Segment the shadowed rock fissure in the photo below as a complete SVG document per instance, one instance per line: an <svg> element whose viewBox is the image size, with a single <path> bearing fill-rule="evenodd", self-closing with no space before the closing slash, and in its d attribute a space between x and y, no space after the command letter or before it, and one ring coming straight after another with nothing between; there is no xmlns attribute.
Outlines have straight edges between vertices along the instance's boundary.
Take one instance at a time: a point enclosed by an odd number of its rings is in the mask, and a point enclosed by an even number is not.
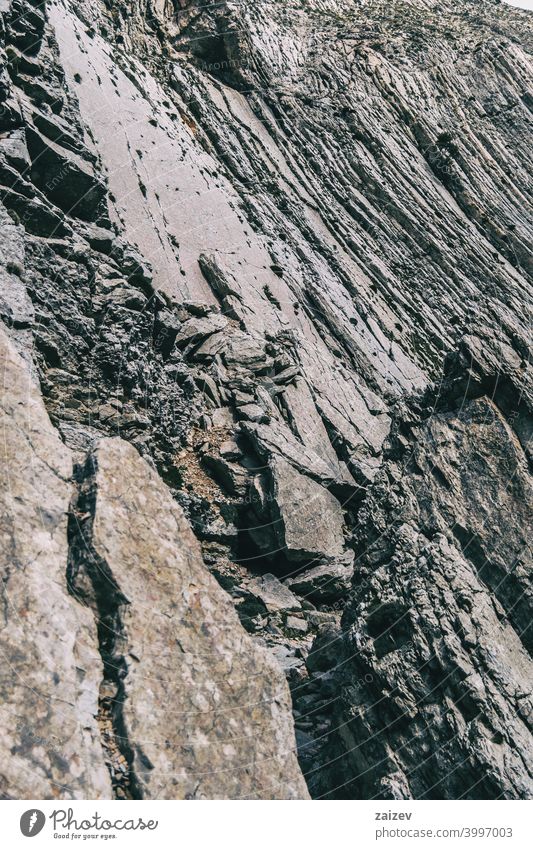
<svg viewBox="0 0 533 849"><path fill-rule="evenodd" d="M85 461L76 465L74 469L75 491L68 519L68 533L69 553L67 571L67 585L70 593L81 603L91 608L95 616L99 651L103 665L103 675L99 690L97 722L105 759L111 778L114 797L118 799L142 799L142 794L137 782L133 765L133 756L124 721L123 710L125 695L124 682L128 671L123 649L127 639L122 621L121 610L128 602L117 585L105 560L97 554L92 544L92 534L96 508L97 490L95 477L97 469L96 457L90 454Z"/></svg>

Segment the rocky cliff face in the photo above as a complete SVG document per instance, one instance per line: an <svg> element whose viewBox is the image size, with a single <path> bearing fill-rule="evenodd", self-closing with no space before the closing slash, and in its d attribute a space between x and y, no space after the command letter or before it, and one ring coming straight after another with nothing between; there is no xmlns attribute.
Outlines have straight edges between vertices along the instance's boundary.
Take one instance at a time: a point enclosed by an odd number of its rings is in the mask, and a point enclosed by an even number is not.
<svg viewBox="0 0 533 849"><path fill-rule="evenodd" d="M527 546L532 387L529 357L530 249L531 17L497 2L314 0L239 3L0 0L0 250L5 489L2 518L3 564L2 793L10 797L225 798L303 798L360 798L523 798L532 795L531 563Z"/></svg>

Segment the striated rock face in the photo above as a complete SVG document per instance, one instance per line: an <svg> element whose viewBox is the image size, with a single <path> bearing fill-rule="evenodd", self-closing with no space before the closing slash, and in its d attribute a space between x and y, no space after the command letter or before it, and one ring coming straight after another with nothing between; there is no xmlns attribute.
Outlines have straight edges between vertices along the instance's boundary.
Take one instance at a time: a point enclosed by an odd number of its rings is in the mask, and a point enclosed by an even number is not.
<svg viewBox="0 0 533 849"><path fill-rule="evenodd" d="M357 543L360 552L356 579L343 621L345 633L337 680L342 690L335 711L337 762L330 767L336 795L359 798L369 795L390 798L527 798L531 793L530 763L532 702L531 615L531 577L527 548L525 512L531 513L532 497L523 450L494 405L486 398L466 403L458 412L440 413L414 427L409 439L401 439L396 447L399 458L388 462L380 472L361 511ZM500 489L502 477L508 485Z"/></svg>
<svg viewBox="0 0 533 849"><path fill-rule="evenodd" d="M3 672L2 790L6 796L226 797L295 798L321 798L524 798L532 795L531 562L526 544L531 511L530 245L531 16L492 0L303 0L232 3L56 0L0 0L0 313L7 366L1 392L6 416L5 649L41 707L35 707L8 669ZM51 687L62 705L68 681L77 681L63 720L52 710ZM290 683L301 773L297 765L282 666ZM60 729L61 759L46 744ZM43 608L39 588L49 585L54 600ZM31 367L41 387L27 382Z"/></svg>

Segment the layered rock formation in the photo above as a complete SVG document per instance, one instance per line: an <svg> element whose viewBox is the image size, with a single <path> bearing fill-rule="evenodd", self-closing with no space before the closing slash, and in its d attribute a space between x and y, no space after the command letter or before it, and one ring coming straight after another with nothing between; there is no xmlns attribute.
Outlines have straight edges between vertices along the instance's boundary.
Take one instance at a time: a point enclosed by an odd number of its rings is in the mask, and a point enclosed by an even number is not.
<svg viewBox="0 0 533 849"><path fill-rule="evenodd" d="M157 475L129 444L117 437L97 441L73 469L71 453L52 426L32 377L2 330L1 362L4 392L2 412L3 458L7 473L2 489L2 577L3 581L1 791L4 798L142 798L146 799L243 798L306 798L307 792L294 752L294 734L288 689L276 662L242 630L232 604L203 565L199 547L179 507Z"/></svg>
<svg viewBox="0 0 533 849"><path fill-rule="evenodd" d="M298 798L324 798L522 798L531 795L531 563L527 552L532 377L528 357L532 218L529 213L531 105L531 17L496 2L318 0L245 3L2 1L0 96L0 315L5 325L7 468L4 544L5 644L13 669L3 684L6 735L2 792L9 796L225 797ZM67 702L62 755L49 748L60 721L51 687ZM290 685L301 769L297 764L282 666ZM43 610L40 587L49 583L54 602ZM26 375L34 367L43 399ZM41 707L28 709L26 687Z"/></svg>

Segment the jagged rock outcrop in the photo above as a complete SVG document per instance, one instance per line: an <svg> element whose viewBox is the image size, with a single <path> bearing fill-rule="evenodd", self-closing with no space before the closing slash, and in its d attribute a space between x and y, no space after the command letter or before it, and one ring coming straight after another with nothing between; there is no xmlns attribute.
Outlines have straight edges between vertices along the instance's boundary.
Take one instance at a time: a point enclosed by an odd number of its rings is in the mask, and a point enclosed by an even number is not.
<svg viewBox="0 0 533 849"><path fill-rule="evenodd" d="M104 666L98 721L115 795L305 795L292 758L284 772L275 755L291 736L281 684L278 744L268 709L260 718L274 761L238 778L245 746L227 753L232 772L191 780L203 756L193 741L180 787L158 783L184 729L166 746L160 737L176 704L153 711L139 682L150 664L156 701L165 675L157 647L170 623L161 621L140 655L130 646L150 627L133 562L144 538L156 546L135 492L145 490L194 549L177 505L185 511L208 568L235 605L241 623L260 647L258 689L277 681L263 649L284 668L291 688L301 769L316 797L526 797L532 795L530 691L531 562L527 557L532 385L529 353L531 244L529 141L531 130L531 17L494 0L403 0L391 4L376 0L260 0L247 4L181 0L177 3L5 0L0 6L0 314L12 346L37 369L56 463L77 463L77 491L71 515L68 607L96 660L91 675ZM193 627L190 638L201 655L218 627L218 642L250 639L232 623L227 601L192 554L200 586L219 600L207 633ZM104 796L111 788L95 749L71 794L83 796L92 780ZM137 482L112 509L108 506L121 458ZM155 569L179 608L182 585L155 547ZM94 681L90 680L91 707L81 712L89 746L94 730ZM101 628L118 616L128 626L109 642ZM57 518L58 564L64 554L63 519ZM98 585L94 562L109 576L109 593ZM39 649L38 622L24 636ZM86 605L97 613L96 643ZM241 697L229 687L223 696L232 704Z"/></svg>
<svg viewBox="0 0 533 849"><path fill-rule="evenodd" d="M111 794L111 781L106 768L97 725L98 689L102 674L102 661L98 652L95 622L90 611L79 606L69 593L66 580L67 543L67 518L71 494L72 456L49 421L33 374L0 328L0 344L2 463L1 519L2 619L0 638L2 657L0 688L0 715L2 720L0 742L0 792L4 798L108 798Z"/></svg>
<svg viewBox="0 0 533 849"><path fill-rule="evenodd" d="M181 511L158 476L128 443L118 438L99 440L73 474L71 451L64 445L49 420L33 376L2 330L0 334L0 373L2 377L2 459L6 473L2 481L2 574L3 618L0 641L3 658L1 682L1 791L3 798L306 798L307 790L297 762L288 688L279 668L266 650L254 645L238 621L233 605L203 565L200 549Z"/></svg>
<svg viewBox="0 0 533 849"><path fill-rule="evenodd" d="M344 638L331 640L344 651L337 661L337 682L341 690L334 714L332 739L324 747L329 773L321 792L347 798L528 798L531 792L531 733L533 668L531 658L531 607L531 562L524 516L531 513L532 493L523 449L495 406L487 398L466 402L458 411L437 413L421 423L411 423L394 447L397 456L382 467L361 510L353 591L343 619ZM503 476L508 485L500 489ZM320 786L320 771L314 776Z"/></svg>
<svg viewBox="0 0 533 849"><path fill-rule="evenodd" d="M199 547L182 513L157 475L124 440L103 439L97 445L77 473L79 496L74 509L68 581L73 594L92 608L98 623L100 648L105 665L101 690L101 715L108 715L109 736L104 745L113 759L113 747L128 760L127 774L114 764L113 778L118 788L142 798L306 798L306 789L294 752L294 734L287 686L268 651L255 646L239 625L233 605L204 566Z"/></svg>

